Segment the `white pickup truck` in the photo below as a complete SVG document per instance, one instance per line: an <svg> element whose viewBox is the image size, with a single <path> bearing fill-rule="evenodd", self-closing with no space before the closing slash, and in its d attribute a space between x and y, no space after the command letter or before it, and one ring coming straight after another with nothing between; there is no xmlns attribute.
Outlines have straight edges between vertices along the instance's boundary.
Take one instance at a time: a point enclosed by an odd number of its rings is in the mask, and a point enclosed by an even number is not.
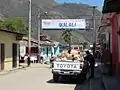
<svg viewBox="0 0 120 90"><path fill-rule="evenodd" d="M67 76L68 78L68 76L73 77L82 77L82 79L84 78L82 76L86 77L85 76L84 74L83 76L82 70L83 72L84 62L85 61L80 61L76 60L72 61L74 60L59 60L57 61L56 59L54 62L53 60L52 67L53 80L56 82L60 81L59 80L59 76L63 77Z"/></svg>

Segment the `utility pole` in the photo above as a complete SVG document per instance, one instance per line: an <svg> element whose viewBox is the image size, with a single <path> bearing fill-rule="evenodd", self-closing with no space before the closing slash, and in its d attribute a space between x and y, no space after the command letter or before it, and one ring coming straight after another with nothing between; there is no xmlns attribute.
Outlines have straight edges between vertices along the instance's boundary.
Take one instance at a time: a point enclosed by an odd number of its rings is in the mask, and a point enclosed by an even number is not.
<svg viewBox="0 0 120 90"><path fill-rule="evenodd" d="M40 44L40 39L41 27L41 17L40 12L38 7L38 17L37 15L38 19L37 17L38 25L38 35L37 33L38 37L38 61L40 61L40 47L41 49Z"/></svg>
<svg viewBox="0 0 120 90"><path fill-rule="evenodd" d="M96 43L96 27L95 14L95 10L97 6L93 6L92 9L93 7L93 13L92 17L93 21L93 55L95 55L95 51Z"/></svg>
<svg viewBox="0 0 120 90"><path fill-rule="evenodd" d="M40 43L42 34L42 14L45 14L46 16L47 12L43 13L40 12L41 7L40 9L40 7L36 8L38 9L38 13L37 18L38 23L37 27L38 29L38 35L37 33L38 39L38 58L37 58L41 64L43 62L40 62L40 59L41 47Z"/></svg>
<svg viewBox="0 0 120 90"><path fill-rule="evenodd" d="M93 6L93 26L94 36L95 34L94 38L95 38L94 42L96 42L96 23L95 14L95 10L97 6Z"/></svg>
<svg viewBox="0 0 120 90"><path fill-rule="evenodd" d="M28 40L28 61L27 62L29 68L31 61L30 60L31 48L31 6L32 8L31 0L29 0L29 27Z"/></svg>

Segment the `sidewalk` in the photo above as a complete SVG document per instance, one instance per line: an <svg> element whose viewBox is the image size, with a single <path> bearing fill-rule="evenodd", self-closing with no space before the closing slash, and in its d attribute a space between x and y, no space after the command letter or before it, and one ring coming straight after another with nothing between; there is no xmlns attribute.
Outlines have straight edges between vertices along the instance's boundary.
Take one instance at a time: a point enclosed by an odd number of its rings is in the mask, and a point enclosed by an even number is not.
<svg viewBox="0 0 120 90"><path fill-rule="evenodd" d="M14 68L11 70L4 70L0 72L0 76L2 76L12 73L17 72L22 69L26 69L25 70L28 68L47 68L50 69L50 66L45 64L35 63L31 63L30 67L29 67L25 64L22 64L16 68Z"/></svg>
<svg viewBox="0 0 120 90"><path fill-rule="evenodd" d="M103 76L102 83L103 81L103 85L105 89L106 90L120 90L120 78L107 76Z"/></svg>
<svg viewBox="0 0 120 90"><path fill-rule="evenodd" d="M23 63L22 65L17 67L10 70L4 70L0 72L0 76L6 75L11 73L14 72L18 71L18 70L27 68L26 64L24 65Z"/></svg>
<svg viewBox="0 0 120 90"><path fill-rule="evenodd" d="M102 74L102 83L105 89L106 90L120 90L120 77L113 77L108 75L108 71L106 67L102 66L101 70Z"/></svg>

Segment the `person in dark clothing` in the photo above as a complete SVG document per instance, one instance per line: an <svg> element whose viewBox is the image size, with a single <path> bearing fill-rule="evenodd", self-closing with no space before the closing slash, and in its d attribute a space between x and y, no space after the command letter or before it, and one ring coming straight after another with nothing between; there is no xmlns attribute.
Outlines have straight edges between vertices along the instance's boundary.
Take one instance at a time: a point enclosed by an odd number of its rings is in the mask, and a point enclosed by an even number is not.
<svg viewBox="0 0 120 90"><path fill-rule="evenodd" d="M55 59L56 58L52 57L50 59L50 68L52 68L52 64Z"/></svg>
<svg viewBox="0 0 120 90"><path fill-rule="evenodd" d="M41 55L39 62L40 63L42 64L43 62L43 57Z"/></svg>
<svg viewBox="0 0 120 90"><path fill-rule="evenodd" d="M91 73L90 78L94 77L94 70L95 60L92 54L91 55L89 51L86 51L86 57L85 57L87 61L88 61L90 65Z"/></svg>

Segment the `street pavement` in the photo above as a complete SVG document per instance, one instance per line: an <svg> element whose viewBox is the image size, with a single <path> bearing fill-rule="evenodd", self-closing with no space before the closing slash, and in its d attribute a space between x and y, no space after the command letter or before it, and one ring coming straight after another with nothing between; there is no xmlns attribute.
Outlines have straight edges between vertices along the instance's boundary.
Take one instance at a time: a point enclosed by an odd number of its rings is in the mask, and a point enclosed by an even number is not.
<svg viewBox="0 0 120 90"><path fill-rule="evenodd" d="M101 78L99 76L90 80L83 82L85 83L80 84L76 84L76 82L71 80L66 82L56 83L55 84L52 80L52 76L51 69L50 70L49 65L36 64L32 64L31 67L19 70L15 70L15 71L6 75L0 76L0 89L3 90L103 90L103 88L101 84ZM99 70L98 71L99 73Z"/></svg>
<svg viewBox="0 0 120 90"><path fill-rule="evenodd" d="M24 69L16 71L6 75L2 76L0 76L0 90L74 90L75 84L63 84L53 83L51 79L52 79L52 75L51 70L48 65L43 65L39 64L37 65L33 65L29 68Z"/></svg>

